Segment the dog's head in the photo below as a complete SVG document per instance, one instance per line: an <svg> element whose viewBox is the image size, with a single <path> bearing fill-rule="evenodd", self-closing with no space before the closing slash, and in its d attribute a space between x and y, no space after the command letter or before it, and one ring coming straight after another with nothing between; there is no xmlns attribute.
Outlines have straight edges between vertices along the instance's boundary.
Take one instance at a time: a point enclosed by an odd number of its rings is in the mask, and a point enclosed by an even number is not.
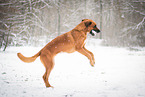
<svg viewBox="0 0 145 97"><path fill-rule="evenodd" d="M95 35L94 32L99 33L100 31L97 27L96 23L92 20L88 19L83 19L82 21L85 25L87 29L87 33L88 31L93 37Z"/></svg>

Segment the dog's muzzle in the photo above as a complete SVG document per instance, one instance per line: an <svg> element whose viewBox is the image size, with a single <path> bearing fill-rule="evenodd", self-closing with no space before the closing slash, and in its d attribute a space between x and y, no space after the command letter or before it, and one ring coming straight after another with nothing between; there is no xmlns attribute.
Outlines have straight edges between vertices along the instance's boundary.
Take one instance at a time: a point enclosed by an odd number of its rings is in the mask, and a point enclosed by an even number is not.
<svg viewBox="0 0 145 97"><path fill-rule="evenodd" d="M91 30L90 33L92 36L95 36L95 34L100 32L100 30Z"/></svg>
<svg viewBox="0 0 145 97"><path fill-rule="evenodd" d="M99 30L95 31L98 33L101 31Z"/></svg>

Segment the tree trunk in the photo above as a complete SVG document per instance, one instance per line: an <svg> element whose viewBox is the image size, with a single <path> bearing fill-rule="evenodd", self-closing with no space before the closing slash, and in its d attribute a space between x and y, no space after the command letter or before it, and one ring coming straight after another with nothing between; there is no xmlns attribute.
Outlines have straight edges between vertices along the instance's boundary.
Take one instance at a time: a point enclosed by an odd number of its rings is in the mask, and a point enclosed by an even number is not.
<svg viewBox="0 0 145 97"><path fill-rule="evenodd" d="M3 50L4 52L6 50L8 43L9 35L9 31L7 35L6 34L7 37L5 46Z"/></svg>
<svg viewBox="0 0 145 97"><path fill-rule="evenodd" d="M100 0L100 30L102 31L102 0ZM102 32L100 34L100 39L102 39Z"/></svg>
<svg viewBox="0 0 145 97"><path fill-rule="evenodd" d="M4 36L7 36L5 43L5 47L4 47L3 51L5 51L8 45L9 40L9 36L12 24L10 24L9 28L8 26L8 31L7 35L5 34Z"/></svg>
<svg viewBox="0 0 145 97"><path fill-rule="evenodd" d="M58 10L57 8L58 14L58 35L60 35L60 18L61 20L60 13L60 0L58 2Z"/></svg>

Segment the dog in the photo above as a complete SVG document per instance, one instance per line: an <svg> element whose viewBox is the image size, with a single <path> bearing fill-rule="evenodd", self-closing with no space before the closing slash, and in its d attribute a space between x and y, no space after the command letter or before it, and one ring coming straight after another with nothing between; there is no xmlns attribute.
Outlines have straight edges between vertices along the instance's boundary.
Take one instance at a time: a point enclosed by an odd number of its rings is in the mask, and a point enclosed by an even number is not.
<svg viewBox="0 0 145 97"><path fill-rule="evenodd" d="M96 23L92 20L88 19L83 19L80 24L78 24L75 28L70 31L63 34L57 37L50 42L35 55L31 57L26 57L21 54L22 53L17 53L17 56L24 62L29 63L35 61L35 59L39 56L42 63L45 67L46 71L44 75L43 74L43 79L46 87L52 87L48 81L50 73L52 70L54 66L54 56L59 53L62 52L72 53L76 51L77 51L82 54L86 56L90 61L91 66L94 66L95 62L94 56L93 53L88 50L84 47L85 45L84 41L85 41L87 37L87 33L89 33L94 36L95 34L93 32L99 33L100 31L97 27Z"/></svg>

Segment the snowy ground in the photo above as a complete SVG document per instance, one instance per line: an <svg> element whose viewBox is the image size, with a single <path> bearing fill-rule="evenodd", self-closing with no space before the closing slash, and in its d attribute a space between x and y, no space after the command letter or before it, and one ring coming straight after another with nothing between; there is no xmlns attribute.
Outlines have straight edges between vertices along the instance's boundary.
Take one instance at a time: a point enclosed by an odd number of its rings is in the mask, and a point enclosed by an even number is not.
<svg viewBox="0 0 145 97"><path fill-rule="evenodd" d="M58 54L55 58L55 66L51 74L50 79L51 84L55 88L45 88L45 86L42 77L45 71L45 70L38 57L35 62L31 63L24 63L17 58L16 53L21 52L26 56L31 56L36 53L42 48L38 47L9 47L6 52L0 52L0 97L145 97L145 49L141 48L140 49L136 48L131 51L126 48L122 48L108 47L100 46L100 40L90 39L92 40L88 40L86 47L87 48L94 53L96 61L95 67L91 67L87 58L84 56L76 52L71 54L63 53Z"/></svg>

